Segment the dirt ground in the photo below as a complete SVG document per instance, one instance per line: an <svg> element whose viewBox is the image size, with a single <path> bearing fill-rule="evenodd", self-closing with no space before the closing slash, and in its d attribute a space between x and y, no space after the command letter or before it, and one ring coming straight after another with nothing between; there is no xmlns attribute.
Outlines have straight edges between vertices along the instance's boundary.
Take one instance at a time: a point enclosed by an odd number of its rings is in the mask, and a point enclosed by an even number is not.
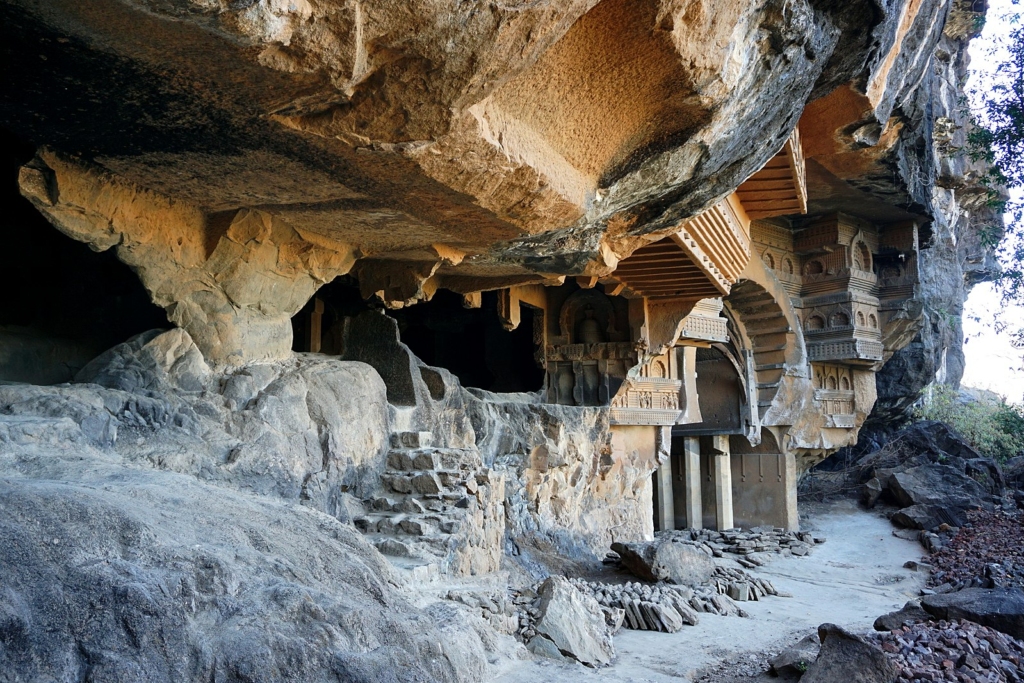
<svg viewBox="0 0 1024 683"><path fill-rule="evenodd" d="M827 505L802 505L802 528L828 537L809 557L778 558L751 574L768 578L779 590L791 593L792 598L772 597L742 605L751 618L725 617L701 613L701 624L670 634L623 630L615 636L616 659L610 667L599 670L536 659L498 664L494 680L501 683L586 682L659 683L685 681L727 682L765 679L766 659L828 621L852 630L869 630L875 618L902 606L909 599L918 595L927 575L902 568L907 559L920 560L924 551L918 543L894 537L889 521L877 513L861 510L853 501L841 500ZM726 558L725 565L739 566Z"/></svg>

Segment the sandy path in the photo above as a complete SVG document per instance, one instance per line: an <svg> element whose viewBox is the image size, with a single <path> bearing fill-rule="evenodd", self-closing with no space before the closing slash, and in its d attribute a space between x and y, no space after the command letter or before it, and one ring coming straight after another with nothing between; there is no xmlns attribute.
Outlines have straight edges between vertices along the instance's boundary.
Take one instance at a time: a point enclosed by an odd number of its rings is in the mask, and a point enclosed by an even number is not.
<svg viewBox="0 0 1024 683"><path fill-rule="evenodd" d="M902 606L905 601L917 595L925 576L901 567L909 559L921 559L921 545L894 537L890 523L875 513L862 511L851 501L841 501L827 507L811 508L803 527L826 536L828 540L808 557L779 558L752 574L767 577L779 589L793 594L792 598L769 597L762 601L743 604L751 619L702 614L700 625L670 634L623 630L615 637L616 659L611 667L596 671L577 665L567 665L539 659L512 663L496 672L495 680L504 683L539 683L549 681L608 681L640 683L691 680L699 669L722 661L737 662L796 640L825 622L833 622L854 630L868 630L877 616Z"/></svg>

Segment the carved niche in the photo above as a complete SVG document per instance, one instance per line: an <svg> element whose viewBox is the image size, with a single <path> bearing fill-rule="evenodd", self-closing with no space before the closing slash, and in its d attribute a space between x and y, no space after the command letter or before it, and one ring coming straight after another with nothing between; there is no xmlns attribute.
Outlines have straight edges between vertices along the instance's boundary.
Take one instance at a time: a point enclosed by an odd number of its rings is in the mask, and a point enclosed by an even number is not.
<svg viewBox="0 0 1024 683"><path fill-rule="evenodd" d="M567 297L559 312L559 333L545 349L545 366L547 370L547 393L549 402L565 405L590 406L607 405L618 390L630 369L639 362L638 349L635 343L622 340L628 324L619 320L615 308L607 296L595 289L582 289Z"/></svg>
<svg viewBox="0 0 1024 683"><path fill-rule="evenodd" d="M558 335L553 336L545 351L545 365L547 372L547 400L552 403L579 406L611 406L611 424L648 425L673 425L681 414L680 403L682 382L678 379L674 353L669 352L651 360L630 377L630 371L638 365L641 349L637 341L629 341L629 325L607 296L596 289L584 289L575 292L565 299L558 314Z"/></svg>
<svg viewBox="0 0 1024 683"><path fill-rule="evenodd" d="M853 428L855 424L855 393L853 387L853 371L848 367L832 364L812 364L815 390L815 398L821 405L823 411L829 419L827 426L842 428Z"/></svg>

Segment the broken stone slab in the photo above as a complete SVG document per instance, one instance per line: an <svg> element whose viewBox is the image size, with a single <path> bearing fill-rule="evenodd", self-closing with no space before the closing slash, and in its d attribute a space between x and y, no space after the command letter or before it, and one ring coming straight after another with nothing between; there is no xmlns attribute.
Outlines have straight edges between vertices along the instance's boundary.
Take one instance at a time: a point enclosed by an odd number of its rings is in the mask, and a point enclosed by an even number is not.
<svg viewBox="0 0 1024 683"><path fill-rule="evenodd" d="M965 619L997 630L1019 639L1024 639L1024 592L1018 589L997 589L970 588L952 593L930 595L922 598L922 608L935 618L944 620Z"/></svg>
<svg viewBox="0 0 1024 683"><path fill-rule="evenodd" d="M543 636L551 642L562 655L568 656L587 666L596 667L607 665L615 655L610 630L601 607L593 597L578 590L565 577L551 576L540 585L538 610L535 626L538 636Z"/></svg>
<svg viewBox="0 0 1024 683"><path fill-rule="evenodd" d="M809 667L801 679L802 683L894 683L898 672L896 666L885 654L882 650L864 639L836 625L827 623L819 626L818 633L821 645L817 658Z"/></svg>
<svg viewBox="0 0 1024 683"><path fill-rule="evenodd" d="M639 578L649 581L667 581L678 585L697 586L707 583L714 574L715 566L713 560L707 555L691 545L669 541L656 540L652 542L636 543L612 543L612 550L619 554L622 565Z"/></svg>
<svg viewBox="0 0 1024 683"><path fill-rule="evenodd" d="M625 610L621 608L601 606L604 614L606 623L613 635L619 631L624 624L625 616Z"/></svg>
<svg viewBox="0 0 1024 683"><path fill-rule="evenodd" d="M744 582L733 582L728 585L727 593L732 600L743 602L750 600L750 585Z"/></svg>
<svg viewBox="0 0 1024 683"><path fill-rule="evenodd" d="M932 615L927 612L923 609L919 600L913 600L907 602L901 609L881 616L876 619L873 626L875 630L882 631L891 631L899 629L908 624L919 623L932 620Z"/></svg>
<svg viewBox="0 0 1024 683"><path fill-rule="evenodd" d="M796 677L802 676L816 660L821 645L819 635L815 633L806 636L791 647L787 648L769 661L769 671L777 676Z"/></svg>
<svg viewBox="0 0 1024 683"><path fill-rule="evenodd" d="M559 661L568 661L551 639L543 635L534 635L528 642L526 646L529 651L535 655Z"/></svg>

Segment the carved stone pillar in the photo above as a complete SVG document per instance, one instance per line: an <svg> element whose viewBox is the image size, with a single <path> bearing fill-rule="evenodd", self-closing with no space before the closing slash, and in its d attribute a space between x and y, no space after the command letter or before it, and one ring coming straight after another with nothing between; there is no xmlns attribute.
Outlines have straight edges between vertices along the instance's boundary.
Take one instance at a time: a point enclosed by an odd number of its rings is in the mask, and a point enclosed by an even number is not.
<svg viewBox="0 0 1024 683"><path fill-rule="evenodd" d="M729 439L728 435L717 435L712 437L712 450L715 494L717 531L733 528L734 524L732 490L732 475Z"/></svg>
<svg viewBox="0 0 1024 683"><path fill-rule="evenodd" d="M671 453L671 426L656 427L657 431L656 439L657 455L660 465L657 475L658 497L658 508L657 513L660 531L671 530L675 528L675 508L673 488L673 471Z"/></svg>
<svg viewBox="0 0 1024 683"><path fill-rule="evenodd" d="M780 456L783 460L782 464L785 489L785 501L786 521L785 528L789 531L799 531L799 523L797 493L797 480L798 476L795 455L792 453L787 453Z"/></svg>
<svg viewBox="0 0 1024 683"><path fill-rule="evenodd" d="M699 529L703 527L702 518L702 497L700 455L700 437L685 437L684 442L684 449L683 458L685 482L686 518L688 528Z"/></svg>

